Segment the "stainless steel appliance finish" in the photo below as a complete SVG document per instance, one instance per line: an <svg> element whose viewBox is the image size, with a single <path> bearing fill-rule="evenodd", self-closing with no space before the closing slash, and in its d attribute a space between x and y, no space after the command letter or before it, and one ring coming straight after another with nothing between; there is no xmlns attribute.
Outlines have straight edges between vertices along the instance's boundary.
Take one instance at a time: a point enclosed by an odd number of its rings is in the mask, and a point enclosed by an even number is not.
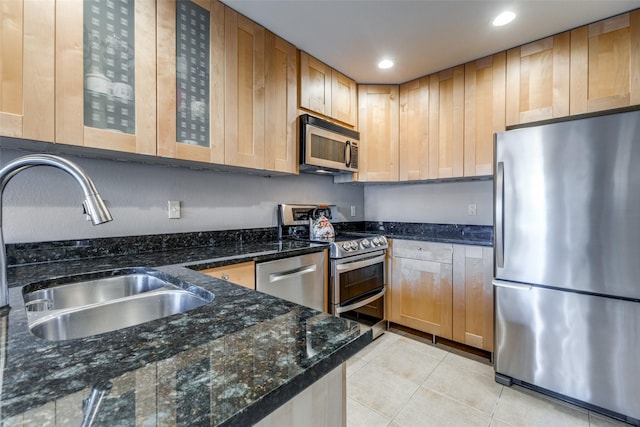
<svg viewBox="0 0 640 427"><path fill-rule="evenodd" d="M307 172L323 174L332 174L358 171L358 160L359 132L355 131L309 115L305 114L299 117L300 143L300 172Z"/></svg>
<svg viewBox="0 0 640 427"><path fill-rule="evenodd" d="M385 249L374 252L366 253L354 256L349 256L331 260L330 312L336 315L354 320L372 329L374 339L382 334L387 328L384 305L386 289Z"/></svg>
<svg viewBox="0 0 640 427"><path fill-rule="evenodd" d="M325 282L324 277L325 269L324 254L320 252L256 264L256 290L285 299L292 302L316 309L320 311L325 311L324 297L325 293Z"/></svg>
<svg viewBox="0 0 640 427"><path fill-rule="evenodd" d="M496 379L503 383L520 382L552 392L640 425L640 365L637 360L640 347L640 225L640 111L631 111L507 131L496 136L495 221Z"/></svg>
<svg viewBox="0 0 640 427"><path fill-rule="evenodd" d="M387 323L385 316L384 303L386 290L385 257L388 242L384 236L367 233L351 233L339 233L330 241L322 241L329 245L330 269L329 297L330 295L329 311L333 314L355 320L372 329L374 338L386 331ZM278 208L278 228L280 237L286 236L290 238L306 240L310 238L309 223L319 211L331 220L335 206L327 205L280 204ZM287 233L282 232L287 226Z"/></svg>

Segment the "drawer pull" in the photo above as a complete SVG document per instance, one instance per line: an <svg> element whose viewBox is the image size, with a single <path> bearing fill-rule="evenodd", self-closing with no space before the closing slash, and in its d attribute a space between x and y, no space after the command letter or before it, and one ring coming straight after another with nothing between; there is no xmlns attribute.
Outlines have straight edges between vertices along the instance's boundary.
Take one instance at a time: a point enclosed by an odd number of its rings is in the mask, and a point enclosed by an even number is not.
<svg viewBox="0 0 640 427"><path fill-rule="evenodd" d="M229 279L229 275L227 274L223 274L221 278L226 281L230 280Z"/></svg>

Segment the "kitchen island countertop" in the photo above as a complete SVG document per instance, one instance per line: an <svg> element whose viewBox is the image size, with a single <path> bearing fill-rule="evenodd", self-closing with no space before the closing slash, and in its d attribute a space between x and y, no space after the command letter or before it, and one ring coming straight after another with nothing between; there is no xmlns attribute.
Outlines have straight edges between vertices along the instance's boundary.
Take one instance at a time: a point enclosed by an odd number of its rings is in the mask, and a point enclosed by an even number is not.
<svg viewBox="0 0 640 427"><path fill-rule="evenodd" d="M11 310L5 319L2 379L1 416L3 424L80 425L84 417L94 414L96 425L248 425L256 422L341 364L371 341L371 331L362 332L356 323L219 280L195 271L221 265L249 260L262 261L324 250L324 246L301 242L254 242L220 247L179 249L154 253L22 265L9 268ZM76 274L134 266L151 267L188 284L202 287L216 295L212 302L181 314L96 336L65 341L47 341L34 336L29 330L22 295L22 286L32 282Z"/></svg>

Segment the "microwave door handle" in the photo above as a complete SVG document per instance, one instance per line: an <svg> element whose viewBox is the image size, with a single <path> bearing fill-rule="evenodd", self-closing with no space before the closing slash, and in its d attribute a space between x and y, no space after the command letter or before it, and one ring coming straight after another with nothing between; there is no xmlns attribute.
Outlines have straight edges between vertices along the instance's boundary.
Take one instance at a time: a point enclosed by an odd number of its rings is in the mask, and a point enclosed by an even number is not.
<svg viewBox="0 0 640 427"><path fill-rule="evenodd" d="M344 149L345 165L346 167L350 167L351 165L351 143L350 141L346 141Z"/></svg>

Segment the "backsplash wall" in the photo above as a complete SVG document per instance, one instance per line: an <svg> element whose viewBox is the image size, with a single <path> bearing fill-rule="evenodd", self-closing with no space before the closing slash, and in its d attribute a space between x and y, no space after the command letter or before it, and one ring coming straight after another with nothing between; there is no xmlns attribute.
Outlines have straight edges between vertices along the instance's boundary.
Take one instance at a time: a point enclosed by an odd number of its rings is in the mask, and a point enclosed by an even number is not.
<svg viewBox="0 0 640 427"><path fill-rule="evenodd" d="M365 189L365 221L411 222L447 224L493 225L493 180L481 181L455 182L419 184L389 184L367 185ZM476 204L476 216L468 215L468 204Z"/></svg>
<svg viewBox="0 0 640 427"><path fill-rule="evenodd" d="M276 204L281 203L330 203L338 206L339 221L364 221L364 188L360 185L334 185L332 177L310 175L266 177L241 173L230 173L80 157L66 155L62 156L79 164L93 180L112 213L115 221L94 227L82 214L82 193L76 182L65 173L50 167L35 167L19 173L8 183L3 196L2 225L6 243L14 243L202 231L249 228L272 227L276 225ZM182 219L167 219L167 200L181 200ZM4 165L13 158L29 153L3 147L0 151L0 163ZM349 216L351 205L356 207L356 217Z"/></svg>

